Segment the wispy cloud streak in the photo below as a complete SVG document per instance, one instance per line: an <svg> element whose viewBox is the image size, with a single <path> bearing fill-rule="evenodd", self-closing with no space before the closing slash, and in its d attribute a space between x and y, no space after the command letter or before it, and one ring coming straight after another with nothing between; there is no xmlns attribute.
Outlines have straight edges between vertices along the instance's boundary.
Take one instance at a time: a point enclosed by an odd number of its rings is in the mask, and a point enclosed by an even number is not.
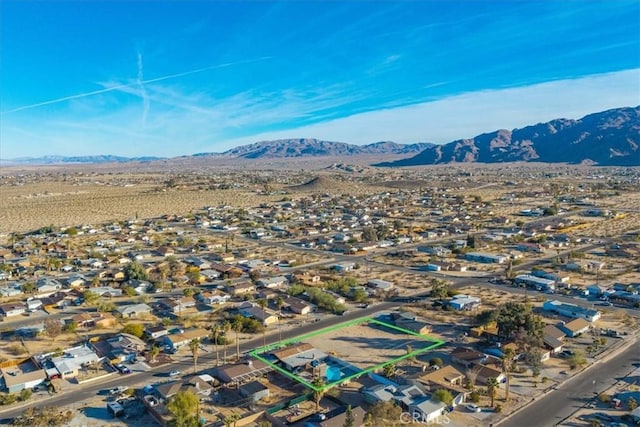
<svg viewBox="0 0 640 427"><path fill-rule="evenodd" d="M131 83L122 84L115 86L63 97L19 107L0 113L0 115L4 115L26 110L82 98L93 96L140 85L141 84L148 84L173 79L207 71L233 66L248 64L267 60L271 59L270 55L259 58L219 64L164 76L151 79L138 81Z"/></svg>
<svg viewBox="0 0 640 427"><path fill-rule="evenodd" d="M150 101L144 84L143 59L142 54L138 51L137 58L137 67L138 71L137 78L137 83L140 90L141 95L143 102L142 123L142 127L145 128L146 126L148 114L150 106Z"/></svg>

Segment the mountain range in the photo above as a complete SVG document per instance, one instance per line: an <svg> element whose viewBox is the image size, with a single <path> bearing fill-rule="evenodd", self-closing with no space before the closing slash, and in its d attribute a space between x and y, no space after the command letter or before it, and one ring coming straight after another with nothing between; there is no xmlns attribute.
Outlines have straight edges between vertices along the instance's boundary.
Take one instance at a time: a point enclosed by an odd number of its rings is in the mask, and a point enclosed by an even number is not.
<svg viewBox="0 0 640 427"><path fill-rule="evenodd" d="M229 158L259 159L266 158L288 158L329 156L334 157L379 154L412 155L418 153L436 144L428 143L401 144L389 141L385 141L364 145L357 145L340 142L328 141L311 138L301 138L299 139L284 139L258 142L233 148L222 153L199 153L194 156L217 156Z"/></svg>
<svg viewBox="0 0 640 427"><path fill-rule="evenodd" d="M374 165L388 167L426 165L460 162L474 162L491 163L525 161L578 164L596 164L602 166L640 166L640 107L613 109L588 115L578 120L560 119L512 130L503 129L479 135L469 139L461 139L446 144L429 147L413 157Z"/></svg>
<svg viewBox="0 0 640 427"><path fill-rule="evenodd" d="M588 115L580 119L557 119L513 130L502 129L465 139L461 139L442 145L427 143L401 144L389 141L383 141L365 145L359 145L308 138L263 141L236 147L221 153L202 153L170 159L149 156L132 158L112 155L86 156L51 156L2 160L3 164L38 164L147 162L197 159L206 162L220 160L243 160L296 159L323 157L342 158L359 156L397 159L404 156L408 157L376 164L373 166L392 167L474 162L489 163L530 161L556 163L632 166L640 166L640 106L613 109Z"/></svg>

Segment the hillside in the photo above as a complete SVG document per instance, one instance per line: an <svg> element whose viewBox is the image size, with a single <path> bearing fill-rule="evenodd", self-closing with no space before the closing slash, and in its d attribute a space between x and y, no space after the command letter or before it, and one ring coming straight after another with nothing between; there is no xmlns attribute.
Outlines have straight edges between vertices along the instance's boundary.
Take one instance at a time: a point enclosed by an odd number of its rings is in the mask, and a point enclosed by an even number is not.
<svg viewBox="0 0 640 427"><path fill-rule="evenodd" d="M338 142L321 140L310 138L302 139L286 139L270 141L263 141L233 148L221 154L225 157L230 157L250 159L273 158L320 157L365 155L374 154L390 154L409 155L418 153L434 144L426 143L403 144L387 141L374 143L362 146Z"/></svg>
<svg viewBox="0 0 640 427"><path fill-rule="evenodd" d="M640 166L640 106L631 108L618 108L588 115L578 120L560 119L512 130L503 129L479 135L473 138L457 140L443 145L432 146L411 158L375 164L386 167L427 165L460 162L466 163L471 162L491 163L525 161L548 162L546 163L594 164L602 166Z"/></svg>

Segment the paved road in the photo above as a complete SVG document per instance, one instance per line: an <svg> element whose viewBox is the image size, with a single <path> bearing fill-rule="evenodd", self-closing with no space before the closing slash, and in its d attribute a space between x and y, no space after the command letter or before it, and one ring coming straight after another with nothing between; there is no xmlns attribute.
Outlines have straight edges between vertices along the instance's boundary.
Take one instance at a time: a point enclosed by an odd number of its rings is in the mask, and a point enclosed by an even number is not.
<svg viewBox="0 0 640 427"><path fill-rule="evenodd" d="M35 400L29 405L0 410L0 424L9 424L11 419L21 414L26 407L35 406L53 405L60 407L80 402L105 390L119 386L133 386L144 384L162 382L169 379L168 373L173 370L178 369L185 373L191 372L193 366L191 357L185 357L183 360L154 368L146 372L134 373L127 375L114 375L107 380L83 385L76 388L71 391L63 392L47 398ZM299 327L282 331L282 339L285 340L344 322L371 315L377 312L393 309L400 304L387 301L386 303L375 304L365 309L354 310L342 316L333 316L317 322L308 323ZM215 351L210 351L206 353L201 352L198 359L198 366L199 370L215 366ZM241 343L240 348L241 353L263 345L263 338L260 336L254 339ZM266 337L267 344L276 343L280 338L277 333ZM235 356L235 345L228 347L228 355Z"/></svg>
<svg viewBox="0 0 640 427"><path fill-rule="evenodd" d="M636 341L633 345L618 355L603 363L596 365L579 375L562 384L558 388L523 409L511 418L500 424L500 427L548 427L557 425L590 400L595 396L594 390L599 393L607 389L615 383L617 378L623 377L635 369L633 364L640 362L640 342Z"/></svg>

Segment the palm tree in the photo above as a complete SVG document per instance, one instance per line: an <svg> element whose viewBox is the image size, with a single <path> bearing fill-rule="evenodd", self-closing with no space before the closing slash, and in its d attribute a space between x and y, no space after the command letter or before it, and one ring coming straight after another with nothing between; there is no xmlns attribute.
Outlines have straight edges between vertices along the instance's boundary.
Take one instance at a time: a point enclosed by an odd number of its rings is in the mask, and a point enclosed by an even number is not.
<svg viewBox="0 0 640 427"><path fill-rule="evenodd" d="M513 367L513 360L515 353L512 348L507 348L504 352L502 359L502 368L506 378L505 391L505 402L508 402L509 398L510 387L511 371Z"/></svg>
<svg viewBox="0 0 640 427"><path fill-rule="evenodd" d="M151 349L150 351L150 355L151 359L150 361L151 363L155 363L157 357L160 352L160 347L154 345Z"/></svg>
<svg viewBox="0 0 640 427"><path fill-rule="evenodd" d="M221 330L221 326L219 324L215 323L212 327L212 335L213 341L215 345L216 359L216 366L220 365L219 364L219 347L218 342Z"/></svg>
<svg viewBox="0 0 640 427"><path fill-rule="evenodd" d="M315 377L311 383L314 388L313 395L316 406L316 412L320 411L320 402L325 392L324 385L325 387L325 381L320 377Z"/></svg>
<svg viewBox="0 0 640 427"><path fill-rule="evenodd" d="M235 333L236 343L236 360L240 360L239 343L239 334L242 330L243 326L242 320L238 317L233 321L232 325L232 329L233 329Z"/></svg>
<svg viewBox="0 0 640 427"><path fill-rule="evenodd" d="M194 366L194 375L197 371L197 366L198 352L200 345L200 341L197 337L189 342L189 347L192 353L193 360Z"/></svg>
<svg viewBox="0 0 640 427"><path fill-rule="evenodd" d="M494 405L494 402L496 394L496 391L499 385L499 384L496 378L489 378L487 381L487 393L490 397L491 401L491 406L493 409Z"/></svg>
<svg viewBox="0 0 640 427"><path fill-rule="evenodd" d="M223 355L225 363L226 363L227 357L227 348L229 341L227 337L227 333L231 331L232 327L231 323L229 321L225 321L222 325L222 331L224 338L224 344L223 349L224 353Z"/></svg>
<svg viewBox="0 0 640 427"><path fill-rule="evenodd" d="M257 304L261 307L262 311L263 325L264 327L262 333L263 331L263 352L266 352L266 325L264 325L265 320L266 318L265 313L265 309L267 305L267 303L266 299L258 299Z"/></svg>

